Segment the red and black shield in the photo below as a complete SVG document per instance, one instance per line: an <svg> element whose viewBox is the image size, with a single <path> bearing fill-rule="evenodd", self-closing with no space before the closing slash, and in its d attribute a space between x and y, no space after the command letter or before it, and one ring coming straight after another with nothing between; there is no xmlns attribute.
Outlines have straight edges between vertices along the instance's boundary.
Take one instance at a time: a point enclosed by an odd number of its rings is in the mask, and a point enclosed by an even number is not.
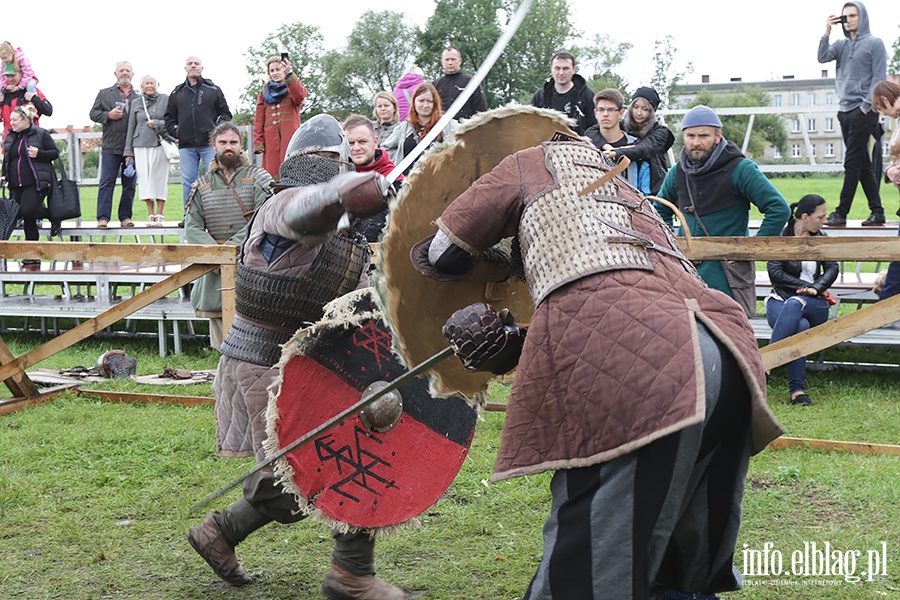
<svg viewBox="0 0 900 600"><path fill-rule="evenodd" d="M286 488L298 496L306 511L341 527L375 529L398 525L416 517L435 503L451 484L462 465L473 437L478 410L461 397L435 398L430 394L428 378L419 376L399 388L404 411L392 429L381 433L368 429L358 413L277 461L276 468L282 475ZM282 358L280 389L270 398L267 449L270 456L359 401L367 387L375 382L392 380L407 372L399 357L392 351L390 330L384 325L371 288L348 294L327 307L324 319L287 344Z"/></svg>

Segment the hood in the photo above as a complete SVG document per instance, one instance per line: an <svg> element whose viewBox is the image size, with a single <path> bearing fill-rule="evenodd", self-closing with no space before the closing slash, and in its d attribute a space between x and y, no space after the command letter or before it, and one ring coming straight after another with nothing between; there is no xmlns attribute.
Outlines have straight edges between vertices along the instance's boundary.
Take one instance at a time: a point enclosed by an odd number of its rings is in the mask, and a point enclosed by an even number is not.
<svg viewBox="0 0 900 600"><path fill-rule="evenodd" d="M857 31L856 38L858 40L871 35L869 19L867 11L863 3L855 0L845 3L854 5L858 9L859 15L859 23ZM842 30L845 36L850 40L850 35L846 30L842 23Z"/></svg>
<svg viewBox="0 0 900 600"><path fill-rule="evenodd" d="M587 85L587 81L584 77L577 73L573 74L573 79L574 89L577 91L583 89ZM551 77L546 80L544 87L545 89L549 89L550 87L555 85L555 80Z"/></svg>
<svg viewBox="0 0 900 600"><path fill-rule="evenodd" d="M405 73L398 82L396 87L403 89L412 89L416 87L420 84L424 82L424 78L420 75L410 72Z"/></svg>

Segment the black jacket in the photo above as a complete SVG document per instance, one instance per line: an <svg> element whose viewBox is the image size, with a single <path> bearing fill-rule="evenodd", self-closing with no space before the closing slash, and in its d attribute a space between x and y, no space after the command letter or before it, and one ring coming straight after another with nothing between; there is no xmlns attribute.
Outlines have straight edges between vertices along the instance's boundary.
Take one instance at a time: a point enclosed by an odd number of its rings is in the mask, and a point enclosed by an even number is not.
<svg viewBox="0 0 900 600"><path fill-rule="evenodd" d="M675 140L674 135L670 129L657 121L644 138L638 140L630 147L616 149L616 156L627 156L632 162L645 161L649 163L651 168L650 177L650 184L651 194L656 195L660 188L668 170L666 153L672 146Z"/></svg>
<svg viewBox="0 0 900 600"><path fill-rule="evenodd" d="M450 105L461 93L471 80L471 76L459 71L452 74L447 74L437 79L433 83L441 99L442 111L446 112ZM487 110L486 97L480 84L460 110L454 117L457 121L470 118L476 114Z"/></svg>
<svg viewBox="0 0 900 600"><path fill-rule="evenodd" d="M839 266L837 262L831 261L825 261L817 262L815 281L811 283L799 279L801 272L801 261L793 260L789 261L767 261L767 270L774 290L781 298L786 299L797 295L796 290L803 287L811 287L817 290L819 298L834 283L839 273ZM790 222L781 235L785 236L793 236L792 224ZM816 235L821 236L827 235L820 230Z"/></svg>
<svg viewBox="0 0 900 600"><path fill-rule="evenodd" d="M581 135L593 125L597 124L594 112L594 105L593 101L594 93L588 86L585 78L576 73L573 77L576 101L569 109L567 115L576 121L575 132ZM538 89L533 96L531 105L540 108L551 108L551 103L555 90L555 83L552 77L545 82L542 88Z"/></svg>
<svg viewBox="0 0 900 600"><path fill-rule="evenodd" d="M200 78L196 87L190 88L186 81L176 87L169 96L165 117L165 125L167 133L178 140L180 148L209 146L209 134L219 122L231 120L232 116L222 90L210 80Z"/></svg>
<svg viewBox="0 0 900 600"><path fill-rule="evenodd" d="M117 84L107 88L101 89L96 96L95 101L89 113L91 120L103 126L102 149L102 154L115 155L123 155L124 151L128 124L128 116L132 106L128 106L123 118L116 120L109 120L108 115L110 111L116 108L118 102L122 102L122 94ZM138 96L138 91L132 87L131 98L129 102L133 102Z"/></svg>
<svg viewBox="0 0 900 600"><path fill-rule="evenodd" d="M28 186L37 177L37 187L41 190L46 190L57 180L53 165L53 161L59 157L59 152L49 132L41 127L34 126L21 132L10 131L3 143L3 152L2 173L11 187L21 187L24 180ZM25 148L32 146L39 148L37 155L34 159L19 154L20 142L25 137Z"/></svg>

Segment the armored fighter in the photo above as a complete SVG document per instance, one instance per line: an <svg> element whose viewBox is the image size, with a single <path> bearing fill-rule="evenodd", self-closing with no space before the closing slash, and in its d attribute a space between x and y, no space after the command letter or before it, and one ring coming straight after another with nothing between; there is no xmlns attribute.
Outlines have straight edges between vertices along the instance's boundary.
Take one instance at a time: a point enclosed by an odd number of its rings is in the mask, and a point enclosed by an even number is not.
<svg viewBox="0 0 900 600"><path fill-rule="evenodd" d="M342 226L358 218L369 217L385 209L385 187L378 173L353 174L347 141L338 121L326 114L307 120L290 140L280 172L279 191L256 212L241 250L236 276L236 318L222 346L215 385L218 452L225 456L256 456L258 461L264 459L265 421L269 385L276 379L283 345L300 328L322 318L324 304L355 289L367 286L368 244L359 232ZM243 484L243 497L221 512L213 512L187 533L188 541L222 579L236 586L250 583L250 578L238 561L234 548L250 534L274 520L285 524L303 519L295 497L285 491L272 470L261 470ZM345 533L333 532L335 543L332 562L323 582L323 591L329 599L406 599L407 593L374 577L374 541L367 532Z"/></svg>
<svg viewBox="0 0 900 600"><path fill-rule="evenodd" d="M438 232L413 248L413 260L420 273L439 280L466 279L487 251L504 238L513 238L514 270L524 275L535 310L526 335L509 314L480 302L455 312L443 329L468 369L501 373L517 366L493 480L498 481L553 470L551 513L544 527L544 555L524 597L529 600L559 598L713 598L715 593L740 588L741 577L732 564L748 457L783 432L766 406L764 374L755 338L738 304L724 294L705 286L650 202L623 180L611 177L599 150L582 141L562 139L511 154L454 200L437 220ZM581 192L602 178L605 182L591 194Z"/></svg>

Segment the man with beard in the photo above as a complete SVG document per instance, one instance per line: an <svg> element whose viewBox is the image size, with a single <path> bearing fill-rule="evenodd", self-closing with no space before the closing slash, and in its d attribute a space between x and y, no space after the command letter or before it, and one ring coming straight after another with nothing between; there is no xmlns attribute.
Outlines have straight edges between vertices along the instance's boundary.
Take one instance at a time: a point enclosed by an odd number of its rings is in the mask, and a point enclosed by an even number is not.
<svg viewBox="0 0 900 600"><path fill-rule="evenodd" d="M220 349L222 353L214 382L218 453L224 456L265 458L266 416L269 386L277 379L282 346L301 328L322 318L324 304L357 288L369 286L366 274L370 249L364 237L354 230L338 231L341 223L369 217L385 209L384 183L378 173L351 173L350 150L340 124L331 115L317 115L302 124L290 141L276 187L279 191L261 206L251 222L236 270L236 318ZM220 578L237 587L252 580L239 563L234 548L254 531L272 522L293 523L305 518L295 497L286 492L272 469L263 469L244 481L242 498L224 510L213 512L186 534L189 542ZM404 600L410 595L374 576L374 540L368 531L345 533L332 531L335 542L331 565L321 586L326 598L345 600ZM315 403L318 399L310 396L302 400Z"/></svg>
<svg viewBox="0 0 900 600"><path fill-rule="evenodd" d="M466 74L461 70L462 58L459 50L454 47L448 47L443 50L441 64L445 74L432 82L438 91L443 109L446 111L466 87L471 79L470 75ZM456 114L456 119L460 121L470 118L476 114L487 110L486 98L482 87L480 85Z"/></svg>
<svg viewBox="0 0 900 600"><path fill-rule="evenodd" d="M227 244L240 245L247 236L248 222L255 210L272 195L274 181L270 174L263 169L250 165L248 158L242 151L240 131L230 122L223 122L211 132L211 145L215 152L215 156L210 163L209 171L194 182L189 195L185 224L185 241L192 244ZM222 318L221 277L216 271L203 276L192 288L191 301L197 316L210 318L210 346L217 349L223 341Z"/></svg>
<svg viewBox="0 0 900 600"><path fill-rule="evenodd" d="M756 164L744 156L736 145L722 137L722 122L712 109L699 104L686 113L682 123L684 144L679 161L667 173L658 195L678 206L685 218L682 229L686 227L693 236L749 236L749 211L751 202L763 213L764 218L757 235L779 237L790 215L790 209L779 192L759 170ZM753 261L703 261L696 269L709 286L725 293L737 300L749 317L756 313L755 268ZM674 211L660 203L656 209L671 227Z"/></svg>
<svg viewBox="0 0 900 600"><path fill-rule="evenodd" d="M353 114L348 117L343 126L350 149L350 156L356 171L364 173L373 171L386 176L396 167L389 157L387 152L378 147L379 139L375 133L373 124L369 119L361 115ZM385 210L364 222L363 227L364 234L369 242L377 242L382 231L386 224L386 220L389 210ZM400 175L394 183L395 188L399 190L404 177Z"/></svg>
<svg viewBox="0 0 900 600"><path fill-rule="evenodd" d="M125 173L126 163L124 153L131 102L135 97L134 90L131 82L133 71L131 63L127 61L120 61L115 68L116 85L100 90L89 113L91 120L102 125L102 145L97 206L98 228L106 228L111 218L113 194L117 178L121 176L122 187L118 210L118 217L122 227L133 227L132 212L136 181L136 176L132 169L130 176Z"/></svg>

